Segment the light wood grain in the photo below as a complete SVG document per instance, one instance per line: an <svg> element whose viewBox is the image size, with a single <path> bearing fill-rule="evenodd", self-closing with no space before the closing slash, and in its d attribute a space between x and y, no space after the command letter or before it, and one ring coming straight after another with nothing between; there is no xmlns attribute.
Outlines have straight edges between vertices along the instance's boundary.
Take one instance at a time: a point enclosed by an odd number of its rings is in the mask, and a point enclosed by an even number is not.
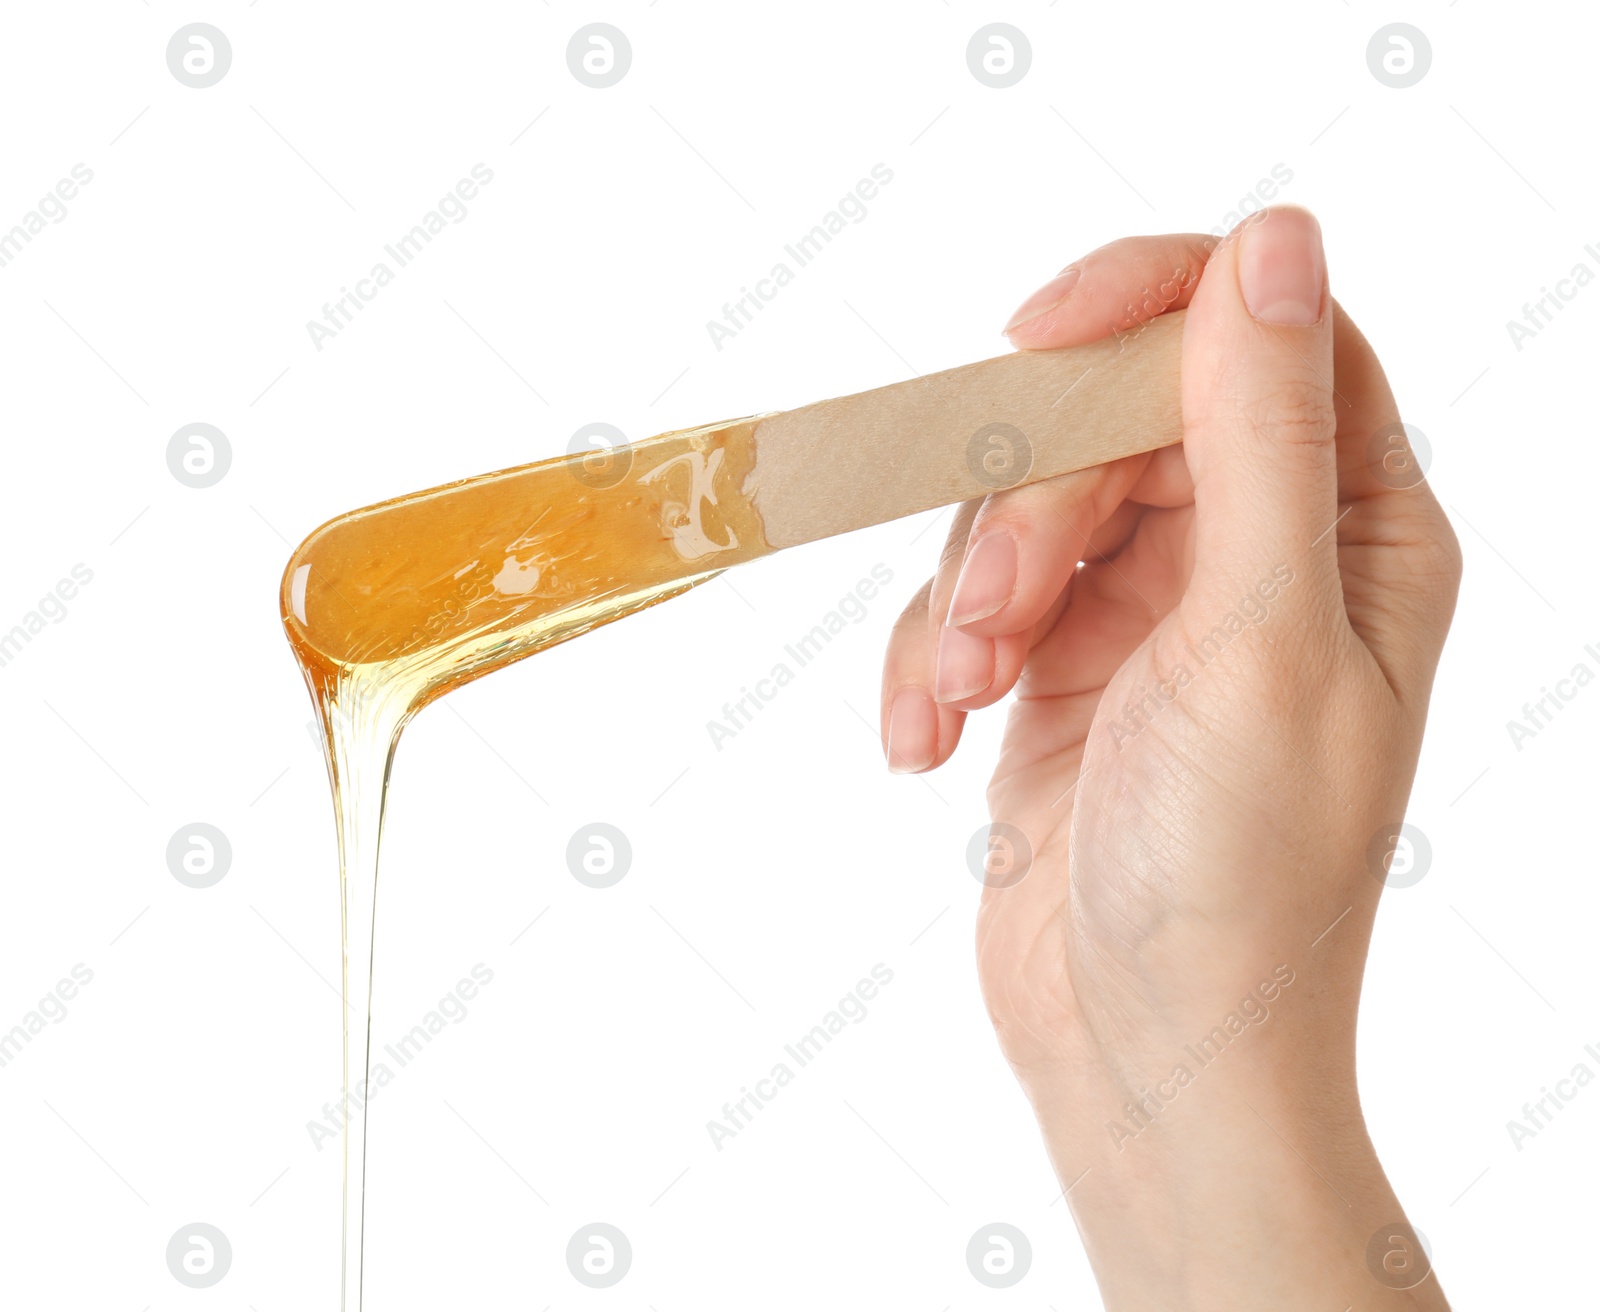
<svg viewBox="0 0 1600 1312"><path fill-rule="evenodd" d="M1158 317L1136 332L1079 347L1013 354L764 417L755 426L757 462L745 483L773 548L789 547L1176 443L1181 437L1179 360L1184 311Z"/></svg>

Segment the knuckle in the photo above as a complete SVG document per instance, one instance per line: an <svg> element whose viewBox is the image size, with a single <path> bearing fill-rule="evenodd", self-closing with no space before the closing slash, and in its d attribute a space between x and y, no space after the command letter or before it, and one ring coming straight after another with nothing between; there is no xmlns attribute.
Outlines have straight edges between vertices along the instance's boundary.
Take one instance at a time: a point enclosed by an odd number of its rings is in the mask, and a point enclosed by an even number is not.
<svg viewBox="0 0 1600 1312"><path fill-rule="evenodd" d="M925 627L933 583L931 579L922 585L901 612L893 627L893 639L898 639L902 633Z"/></svg>
<svg viewBox="0 0 1600 1312"><path fill-rule="evenodd" d="M1328 389L1310 373L1297 373L1286 376L1240 400L1237 410L1239 419L1262 439L1276 445L1324 446L1332 442L1337 427Z"/></svg>
<svg viewBox="0 0 1600 1312"><path fill-rule="evenodd" d="M1405 583L1419 603L1435 603L1434 609L1453 610L1464 571L1464 557L1459 540L1448 518L1439 507L1433 506L1419 520L1408 534L1408 567Z"/></svg>
<svg viewBox="0 0 1600 1312"><path fill-rule="evenodd" d="M1447 591L1452 600L1458 590L1464 573L1464 558L1458 537L1446 517L1441 513L1429 533L1424 536L1422 546L1422 560L1424 571Z"/></svg>
<svg viewBox="0 0 1600 1312"><path fill-rule="evenodd" d="M1447 516L1440 510L1436 517L1436 531L1428 538L1440 569L1453 585L1459 585L1464 573L1464 557L1459 539Z"/></svg>

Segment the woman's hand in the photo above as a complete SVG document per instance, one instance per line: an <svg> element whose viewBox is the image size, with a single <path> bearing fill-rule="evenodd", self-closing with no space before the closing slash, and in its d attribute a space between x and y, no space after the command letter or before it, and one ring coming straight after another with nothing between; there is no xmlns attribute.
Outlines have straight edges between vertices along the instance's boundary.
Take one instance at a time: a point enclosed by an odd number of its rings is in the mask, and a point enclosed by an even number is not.
<svg viewBox="0 0 1600 1312"><path fill-rule="evenodd" d="M1454 604L1461 559L1447 519L1410 459L1395 403L1373 351L1329 295L1319 226L1305 211L1278 208L1253 217L1223 241L1192 236L1126 239L1088 255L1024 304L1007 332L1022 349L1058 347L1137 330L1154 315L1188 306L1182 357L1183 444L963 505L935 574L900 619L886 655L882 726L891 769L932 769L954 752L965 716L1016 692L989 795L994 851L977 927L981 983L1003 1047L1033 1103L1110 1309L1446 1306L1368 1142L1355 1092L1354 1035L1360 980L1384 867L1413 779L1432 679Z"/></svg>

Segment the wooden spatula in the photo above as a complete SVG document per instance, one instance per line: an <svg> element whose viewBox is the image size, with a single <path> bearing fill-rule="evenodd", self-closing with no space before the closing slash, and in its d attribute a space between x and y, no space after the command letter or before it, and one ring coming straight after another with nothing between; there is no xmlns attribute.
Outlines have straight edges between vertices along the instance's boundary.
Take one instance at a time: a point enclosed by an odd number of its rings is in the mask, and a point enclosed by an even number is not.
<svg viewBox="0 0 1600 1312"><path fill-rule="evenodd" d="M1178 367L1184 311L1159 317L1138 333L1063 350L1016 353L766 417L755 428L758 460L746 484L774 549L792 546L1176 443L1182 435Z"/></svg>
<svg viewBox="0 0 1600 1312"><path fill-rule="evenodd" d="M328 675L400 661L437 692L706 580L725 568L771 552L1175 443L1181 434L1178 363L1184 312L1159 317L1136 332L1069 349L1013 354L797 409L662 435L608 451L567 456L419 492L341 516L318 529L297 550L283 578L284 625L308 674Z"/></svg>

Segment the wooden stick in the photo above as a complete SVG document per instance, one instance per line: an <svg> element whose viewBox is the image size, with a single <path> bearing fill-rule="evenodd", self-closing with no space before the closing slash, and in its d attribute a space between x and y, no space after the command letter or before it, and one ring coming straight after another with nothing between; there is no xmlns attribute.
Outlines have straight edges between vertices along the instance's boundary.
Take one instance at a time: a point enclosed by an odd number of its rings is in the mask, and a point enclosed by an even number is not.
<svg viewBox="0 0 1600 1312"><path fill-rule="evenodd" d="M1013 354L764 417L755 425L756 465L745 482L772 548L785 548L1176 443L1181 437L1179 366L1184 310L1158 317L1139 330L1083 346Z"/></svg>
<svg viewBox="0 0 1600 1312"><path fill-rule="evenodd" d="M449 687L767 553L1157 448L1180 440L1179 354L1184 314L1177 311L1123 337L1060 350L1019 353L784 412L659 435L618 449L597 461L576 453L411 494L337 517L299 546L283 578L282 614L304 662L319 659L327 670L381 664L438 649L439 687Z"/></svg>

